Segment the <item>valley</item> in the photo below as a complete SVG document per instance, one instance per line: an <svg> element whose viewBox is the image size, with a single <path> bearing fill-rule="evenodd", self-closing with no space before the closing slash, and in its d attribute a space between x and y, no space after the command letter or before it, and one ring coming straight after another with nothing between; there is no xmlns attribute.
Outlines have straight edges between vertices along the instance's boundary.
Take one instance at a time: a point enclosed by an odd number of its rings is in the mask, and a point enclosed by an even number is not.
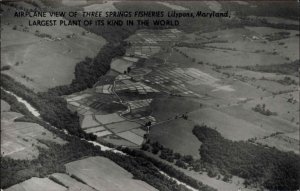
<svg viewBox="0 0 300 191"><path fill-rule="evenodd" d="M185 4L181 2L158 2L100 1L87 0L74 2L66 0L51 2L34 0L34 4L26 2L11 2L1 5L1 168L5 173L1 177L1 188L6 191L51 189L55 191L80 190L90 191L105 190L161 190L172 191L205 190L210 191L249 190L294 190L299 185L297 169L299 156L299 33L299 23L293 17L295 13L291 3L282 4L291 11L283 15L276 15L282 8L265 4L259 5L265 8L270 6L270 12L266 13L258 7L259 2L192 2ZM62 27L48 21L50 12L56 9L79 10L83 16L100 19L86 13L109 13L134 11L138 14L155 10L157 14L177 11L183 25L155 26L137 28L109 26L105 27L83 27L68 17L59 17ZM226 11L229 6L232 13L231 18L200 18L191 21L182 14L189 10L206 12L217 11ZM33 25L34 19L26 17L12 18L13 13L24 8L37 8L46 10L44 16L39 16L43 23ZM112 18L123 23L122 18L111 15L105 22ZM29 27L24 23L33 23ZM265 169L263 173L256 169ZM245 16L242 10L247 10Z"/></svg>

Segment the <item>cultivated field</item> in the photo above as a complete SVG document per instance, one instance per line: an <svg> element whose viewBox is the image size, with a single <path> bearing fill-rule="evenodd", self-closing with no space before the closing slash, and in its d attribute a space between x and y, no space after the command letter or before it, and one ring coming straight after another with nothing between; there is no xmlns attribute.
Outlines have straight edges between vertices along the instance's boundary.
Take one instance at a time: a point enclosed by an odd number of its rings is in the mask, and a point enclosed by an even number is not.
<svg viewBox="0 0 300 191"><path fill-rule="evenodd" d="M127 140L129 140L137 145L142 145L142 144L144 140L143 136L140 136L136 134L129 131L125 131L125 132L118 133L117 135Z"/></svg>
<svg viewBox="0 0 300 191"><path fill-rule="evenodd" d="M290 134L297 135L299 135L299 131L297 131L287 134L282 134L265 138L257 140L256 142L259 143L267 145L271 147L275 147L280 150L285 151L291 151L296 153L299 154L299 150L300 148L298 142L299 144L299 137L295 138L289 137Z"/></svg>
<svg viewBox="0 0 300 191"><path fill-rule="evenodd" d="M113 162L106 158L100 157L92 157L84 159L65 164L68 174L73 175L91 187L95 188L97 190L105 190L126 191L138 190L141 191L155 191L156 189L146 183L139 180L135 180L131 174Z"/></svg>
<svg viewBox="0 0 300 191"><path fill-rule="evenodd" d="M278 74L280 73L263 72L247 70L248 69L234 68L226 68L221 70L222 72L230 74L230 75L238 78L240 77L241 79L244 78L243 80L245 80L251 84L251 83L256 81L257 80L263 80L276 81L284 79L284 77L288 77L297 82L300 80L296 77L297 76ZM270 67L272 67L271 65ZM278 85L280 85L279 83Z"/></svg>
<svg viewBox="0 0 300 191"><path fill-rule="evenodd" d="M30 179L5 189L5 191L42 191L40 190L47 191L65 191L69 190L65 187L59 184L58 184L47 178L38 178L34 177Z"/></svg>
<svg viewBox="0 0 300 191"><path fill-rule="evenodd" d="M190 118L194 123L199 124L205 124L217 130L225 137L232 140L246 140L253 137L268 135L268 132L256 125L253 124L242 119L234 117L225 113L219 111L215 109L208 108L206 109L200 109L189 114Z"/></svg>
<svg viewBox="0 0 300 191"><path fill-rule="evenodd" d="M106 125L110 130L116 133L127 131L135 128L140 127L140 124L134 122L126 121L122 121L124 122L115 123Z"/></svg>
<svg viewBox="0 0 300 191"><path fill-rule="evenodd" d="M279 149L285 151L294 151L298 154L297 150L299 147L298 143L299 136L299 132L298 125L288 120L286 120L279 116L266 116L261 114L257 112L252 111L247 105L239 105L241 106L224 107L219 110L231 117L231 122L233 125L229 128L234 128L227 132L225 130L218 128L216 129L219 131L226 137L231 138L235 136L243 137L243 134L249 136L248 138L252 138L258 142L269 145L270 146L274 146ZM250 129L244 129L245 126L239 125L238 121L243 120L255 128ZM292 107L281 105L285 103L279 101L279 105L283 111L292 108ZM224 127L221 123L218 127ZM295 114L290 115L298 115L296 110ZM299 121L299 117L295 117L295 121L297 118ZM280 133L277 135L274 133ZM223 123L226 124L226 122Z"/></svg>
<svg viewBox="0 0 300 191"><path fill-rule="evenodd" d="M182 47L184 48L177 48L185 54L192 58L195 58L196 62L201 62L208 63L212 65L223 66L247 66L262 65L266 65L281 64L286 62L286 59L284 57L277 55L267 55L263 54L253 53L238 51L223 50L211 48L207 47L208 48L186 48Z"/></svg>
<svg viewBox="0 0 300 191"><path fill-rule="evenodd" d="M94 88L82 92L67 96L66 99L71 109L78 112L80 114L81 122L81 126L86 133L91 133L97 136L99 140L106 141L118 145L124 145L132 147L140 146L143 143L146 132L140 129L139 128L149 121L150 121L154 124L156 120L153 116L148 116L150 112L145 112L152 100L153 99L129 100L124 99L123 103L116 99L116 92L139 93L145 95L148 93L153 93L153 91L157 91L139 82L138 83L134 83L129 76L121 74L120 75L116 74L117 76L111 80L115 81L107 81L105 85L100 85L102 80L106 77L101 79ZM138 133L131 132L134 128Z"/></svg>
<svg viewBox="0 0 300 191"><path fill-rule="evenodd" d="M76 179L72 178L69 176L65 174L59 173L55 173L51 175L50 178L51 179L57 182L58 182L68 188L68 191L96 191L95 189L87 185L82 183L82 182L77 181Z"/></svg>
<svg viewBox="0 0 300 191"><path fill-rule="evenodd" d="M124 119L120 117L120 116L115 113L111 114L103 115L97 115L95 116L97 120L98 121L103 124L115 123L116 122L124 121Z"/></svg>
<svg viewBox="0 0 300 191"><path fill-rule="evenodd" d="M261 98L263 99L258 99L252 100L243 105L243 106L249 110L250 110L256 106L258 104L262 105L265 104L266 109L268 109L272 112L276 112L277 115L275 116L274 117L283 119L292 123L293 124L299 124L299 102L296 101L292 103L288 101L289 98L293 98L294 97L288 94L287 94L285 95L279 95L267 97Z"/></svg>
<svg viewBox="0 0 300 191"><path fill-rule="evenodd" d="M196 48L191 48L181 47L178 49L189 57L194 58L198 62L209 63L207 64L222 66L242 66L265 65L283 64L300 59L297 51L299 48L299 36L295 36L300 32L293 30L276 29L267 27L245 27L243 28L238 28L222 30L206 33L195 33L186 36L189 37L184 41L195 45L202 45L202 47Z"/></svg>
<svg viewBox="0 0 300 191"><path fill-rule="evenodd" d="M129 142L129 141L122 138L116 135L109 135L111 136L106 136L101 139L109 143L116 145L120 145L130 147L136 147L137 145L132 142Z"/></svg>
<svg viewBox="0 0 300 191"><path fill-rule="evenodd" d="M4 112L6 112L10 110L10 105L6 102L3 100L1 100L1 113Z"/></svg>
<svg viewBox="0 0 300 191"><path fill-rule="evenodd" d="M116 59L112 61L111 65L111 69L116 71L122 74L125 72L126 74L129 67L130 68L132 66L133 62L123 59Z"/></svg>
<svg viewBox="0 0 300 191"><path fill-rule="evenodd" d="M40 125L34 123L24 122L16 122L15 120L23 116L18 113L9 111L9 105L5 102L1 100L1 156L6 156L10 157L14 159L26 159L30 160L38 157L39 152L37 147L47 148L48 147L39 141L41 140L45 140L54 142L60 144L67 143L53 134Z"/></svg>
<svg viewBox="0 0 300 191"><path fill-rule="evenodd" d="M86 129L85 132L88 133L96 133L104 130L106 129L102 126L97 126L99 127L94 127Z"/></svg>
<svg viewBox="0 0 300 191"><path fill-rule="evenodd" d="M81 127L84 129L86 128L98 126L100 124L96 121L95 120L92 115L84 115L84 117L81 123Z"/></svg>

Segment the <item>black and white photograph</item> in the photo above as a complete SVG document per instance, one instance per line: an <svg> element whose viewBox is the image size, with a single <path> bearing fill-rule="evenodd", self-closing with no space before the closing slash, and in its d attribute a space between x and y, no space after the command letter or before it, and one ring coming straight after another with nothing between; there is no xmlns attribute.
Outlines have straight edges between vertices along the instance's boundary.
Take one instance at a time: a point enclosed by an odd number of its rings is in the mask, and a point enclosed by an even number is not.
<svg viewBox="0 0 300 191"><path fill-rule="evenodd" d="M300 3L296 0L259 1L203 0L188 1L176 0L0 0L1 26L1 172L0 191L300 191L299 92L299 33Z"/></svg>

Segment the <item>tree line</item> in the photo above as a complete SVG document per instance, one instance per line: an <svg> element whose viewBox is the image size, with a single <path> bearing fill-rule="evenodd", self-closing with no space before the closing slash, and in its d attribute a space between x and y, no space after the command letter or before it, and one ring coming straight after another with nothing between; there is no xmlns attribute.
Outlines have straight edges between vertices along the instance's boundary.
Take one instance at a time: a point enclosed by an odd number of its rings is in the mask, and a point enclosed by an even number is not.
<svg viewBox="0 0 300 191"><path fill-rule="evenodd" d="M221 174L228 173L241 177L245 179L244 185L262 185L266 188L272 190L295 190L299 189L300 183L299 168L300 170L300 157L292 152L284 152L272 147L261 145L259 145L244 141L233 141L223 138L220 133L213 129L212 129L205 125L196 125L193 130L194 135L202 142L200 150L201 159L206 167L207 168L216 168Z"/></svg>

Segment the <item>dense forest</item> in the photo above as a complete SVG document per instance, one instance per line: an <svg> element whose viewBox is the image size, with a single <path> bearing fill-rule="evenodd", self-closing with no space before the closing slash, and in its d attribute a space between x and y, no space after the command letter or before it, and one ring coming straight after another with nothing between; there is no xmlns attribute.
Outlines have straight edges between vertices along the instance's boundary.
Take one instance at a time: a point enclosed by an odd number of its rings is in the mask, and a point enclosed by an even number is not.
<svg viewBox="0 0 300 191"><path fill-rule="evenodd" d="M153 142L152 143L149 139L147 142L143 143L142 147L141 145L141 150L145 151L152 152L152 154L157 155L162 159L174 164L179 167L184 169L188 169L188 168L197 172L201 172L204 171L203 166L201 160L197 159L194 159L193 156L189 155L184 155L173 151L172 149L168 148L167 148L158 142L157 141Z"/></svg>
<svg viewBox="0 0 300 191"><path fill-rule="evenodd" d="M271 190L295 190L299 189L300 183L299 168L300 170L300 157L292 152L283 152L271 147L261 145L257 145L249 142L241 141L233 141L225 139L219 132L204 125L194 127L193 132L195 135L202 143L200 150L201 159L207 168L218 168L220 173L229 173L241 177L245 179L245 185L254 185L258 183Z"/></svg>

